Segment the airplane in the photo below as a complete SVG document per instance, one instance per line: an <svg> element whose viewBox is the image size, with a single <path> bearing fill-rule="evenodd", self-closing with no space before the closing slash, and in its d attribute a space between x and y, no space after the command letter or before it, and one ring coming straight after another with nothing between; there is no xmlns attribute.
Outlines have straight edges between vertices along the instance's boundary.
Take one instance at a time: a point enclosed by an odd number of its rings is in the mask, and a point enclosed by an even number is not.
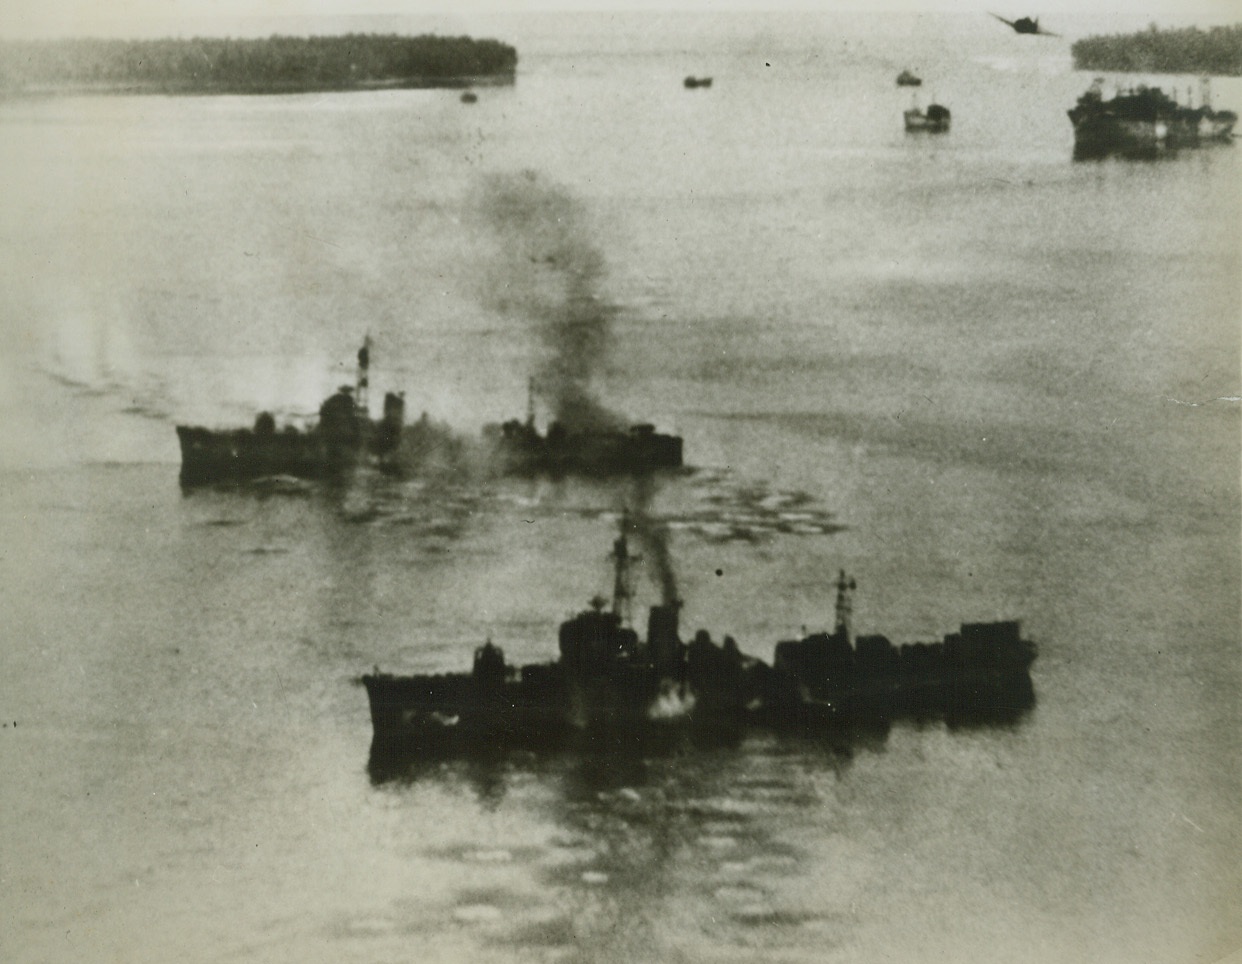
<svg viewBox="0 0 1242 964"><path fill-rule="evenodd" d="M1010 26L1016 32L1020 34L1026 34L1058 37L1059 35L1040 28L1038 18L1023 17L1016 20L1009 20L989 11L991 16Z"/></svg>

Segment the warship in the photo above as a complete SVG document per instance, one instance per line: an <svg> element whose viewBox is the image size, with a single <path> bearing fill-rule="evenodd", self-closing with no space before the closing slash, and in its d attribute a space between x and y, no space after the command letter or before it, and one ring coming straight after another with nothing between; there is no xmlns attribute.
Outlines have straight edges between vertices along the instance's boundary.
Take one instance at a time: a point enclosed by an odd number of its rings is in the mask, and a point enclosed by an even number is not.
<svg viewBox="0 0 1242 964"><path fill-rule="evenodd" d="M570 429L555 419L543 433L535 427L533 389L525 422L516 419L483 428L481 445L475 445L424 414L418 420L406 423L404 392L386 392L380 419L369 417L368 398L371 341L368 336L358 353L355 385L343 385L320 406L317 422L307 428L290 425L278 428L273 414L261 411L251 428L218 429L186 425L176 426L181 452L180 480L183 487L228 483L232 484L276 477L300 479L341 478L360 465L397 475L412 467L460 469L477 456L479 465L498 475L562 477L572 475L607 477L640 475L683 467L683 439L657 432L649 423L622 428Z"/></svg>
<svg viewBox="0 0 1242 964"><path fill-rule="evenodd" d="M920 642L895 645L884 635L854 636L852 625L853 595L857 583L842 570L838 576L834 630L776 644L767 714L788 725L840 718L887 721L902 718L943 718L952 723L1010 722L1034 706L1034 693L1028 670L1038 654L1035 644L1023 638L1018 620L961 624L960 629L937 642Z"/></svg>
<svg viewBox="0 0 1242 964"><path fill-rule="evenodd" d="M733 741L749 727L812 735L855 724L884 726L899 718L943 718L952 723L1013 722L1035 704L1029 669L1037 653L1034 644L1022 638L1018 621L965 625L939 643L894 646L882 636L853 637L850 619L854 580L839 575L835 631L776 644L774 665L742 652L731 636L717 644L704 629L684 644L679 632L680 601L667 597L649 611L645 641L628 624L630 557L624 518L611 555L616 573L611 609L602 597L558 628L559 659L514 667L490 639L475 650L470 672L400 676L376 670L359 678L367 692L373 729L372 762L511 749L540 750L563 748L588 735L597 747L621 740L643 742L688 733L715 741Z"/></svg>
<svg viewBox="0 0 1242 964"><path fill-rule="evenodd" d="M368 335L358 353L355 385L343 385L320 405L317 424L305 429L290 424L278 429L273 414L261 411L251 428L220 429L183 425L176 426L182 458L180 480L184 486L243 481L279 476L314 479L338 475L367 460L382 468L393 468L406 431L404 394L389 392L384 396L382 417L376 421L368 416L368 393L371 340Z"/></svg>
<svg viewBox="0 0 1242 964"><path fill-rule="evenodd" d="M717 732L735 731L760 698L763 675L759 661L743 655L729 636L719 645L703 630L687 646L679 636L680 601L669 598L649 609L646 641L628 624L630 556L624 518L611 555L615 568L612 605L597 595L589 608L559 625L559 659L514 667L490 639L475 651L470 672L401 676L375 671L360 678L368 694L373 730L372 756L437 754L499 748L549 749L564 746L577 735L590 734L643 740L687 724Z"/></svg>
<svg viewBox="0 0 1242 964"><path fill-rule="evenodd" d="M486 426L483 433L489 461L501 474L523 476L546 475L554 477L577 475L602 477L649 474L660 470L675 470L683 467L683 441L681 437L657 432L653 424L643 423L623 428L569 428L563 422L553 419L542 434L536 426L533 379L528 389L526 420L511 419L503 423Z"/></svg>
<svg viewBox="0 0 1242 964"><path fill-rule="evenodd" d="M1103 78L1097 78L1067 113L1074 129L1075 158L1090 158L1116 154L1141 157L1158 155L1161 151L1196 147L1211 142L1230 142L1238 118L1234 111L1212 109L1209 81L1205 78L1201 83L1199 107L1184 105L1158 87L1141 86L1117 92L1110 100L1103 97Z"/></svg>

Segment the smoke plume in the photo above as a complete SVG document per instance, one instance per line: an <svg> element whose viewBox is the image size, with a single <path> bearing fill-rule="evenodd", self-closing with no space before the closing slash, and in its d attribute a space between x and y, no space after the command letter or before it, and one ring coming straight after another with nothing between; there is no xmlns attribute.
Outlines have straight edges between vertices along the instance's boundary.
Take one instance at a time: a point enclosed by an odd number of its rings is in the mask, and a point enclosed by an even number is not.
<svg viewBox="0 0 1242 964"><path fill-rule="evenodd" d="M473 208L498 241L498 250L486 275L484 301L492 308L529 326L538 340L543 354L534 374L535 391L557 420L573 431L623 428L625 421L602 405L594 393L593 380L601 373L612 346L611 324L616 308L601 299L599 292L605 261L592 243L590 226L582 205L560 188L546 182L533 172L489 177L481 186Z"/></svg>
<svg viewBox="0 0 1242 964"><path fill-rule="evenodd" d="M629 526L641 546L648 565L647 570L660 589L662 605L671 605L679 602L676 575L669 544L669 531L666 525L653 517L650 510L656 491L655 479L639 476L630 481L627 503Z"/></svg>

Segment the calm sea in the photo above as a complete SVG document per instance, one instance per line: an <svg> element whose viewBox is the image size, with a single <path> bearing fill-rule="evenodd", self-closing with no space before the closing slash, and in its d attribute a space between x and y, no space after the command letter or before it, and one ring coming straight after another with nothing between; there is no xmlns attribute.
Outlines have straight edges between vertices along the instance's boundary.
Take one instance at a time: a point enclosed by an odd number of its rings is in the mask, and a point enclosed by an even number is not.
<svg viewBox="0 0 1242 964"><path fill-rule="evenodd" d="M1239 417L1240 151L1206 149L1156 163L1074 163L1067 111L1091 77L1071 71L1067 40L1015 36L987 17L531 18L469 25L520 47L519 82L464 106L453 91L413 91L273 97L43 99L0 102L0 419L0 592L4 654L0 685L0 958L15 961L853 961L1209 962L1242 945ZM580 361L603 405L683 435L693 474L662 486L649 508L667 524L687 631L702 626L769 660L774 642L829 623L837 569L858 578L857 626L902 640L936 638L965 620L1019 617L1038 646L1035 710L1015 727L963 731L904 723L869 741L809 745L756 735L737 748L642 760L533 759L430 765L377 784L367 772L370 725L359 672L458 670L488 634L518 662L552 657L557 623L610 585L606 555L628 493L603 487L411 478L287 496L178 489L175 423L247 424L261 407L295 420L344 380L364 334L374 338L372 383L466 432L525 411L527 378L560 351L546 324L569 304L595 304L599 327ZM925 78L919 97L952 108L951 134L907 137L895 75L908 66ZM1215 102L1242 111L1242 83L1221 80ZM685 74L714 77L711 90L684 90Z"/></svg>

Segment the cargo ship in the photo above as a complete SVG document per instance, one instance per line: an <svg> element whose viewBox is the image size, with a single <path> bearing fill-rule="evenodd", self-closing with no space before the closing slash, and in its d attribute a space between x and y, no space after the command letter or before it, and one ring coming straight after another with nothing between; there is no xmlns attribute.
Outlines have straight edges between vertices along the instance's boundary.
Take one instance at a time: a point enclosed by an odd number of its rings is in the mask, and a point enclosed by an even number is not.
<svg viewBox="0 0 1242 964"><path fill-rule="evenodd" d="M1238 118L1234 111L1212 109L1209 82L1205 79L1201 86L1200 107L1184 105L1158 87L1140 86L1115 93L1111 99L1104 99L1102 78L1097 78L1067 114L1074 128L1075 145L1074 152L1076 158L1092 158L1115 154L1141 157L1158 155L1162 151L1197 147L1204 144L1230 142Z"/></svg>
<svg viewBox="0 0 1242 964"><path fill-rule="evenodd" d="M881 636L853 637L850 621L854 581L840 573L835 631L777 644L774 666L743 653L731 636L718 645L703 629L686 645L679 636L679 600L667 598L649 610L646 641L628 626L629 555L624 518L612 555L616 569L612 607L598 596L589 608L561 624L558 636L560 655L555 661L513 667L491 639L475 650L470 672L401 676L375 671L360 678L368 694L373 731L372 766L382 770L391 760L521 748L534 751L562 748L593 734L597 745L665 739L688 733L718 741L734 741L749 727L812 735L854 725L887 724L899 718L943 718L952 723L1013 722L1035 704L1029 669L1036 655L1035 644L1023 639L1017 621L966 625L940 643L895 647Z"/></svg>

